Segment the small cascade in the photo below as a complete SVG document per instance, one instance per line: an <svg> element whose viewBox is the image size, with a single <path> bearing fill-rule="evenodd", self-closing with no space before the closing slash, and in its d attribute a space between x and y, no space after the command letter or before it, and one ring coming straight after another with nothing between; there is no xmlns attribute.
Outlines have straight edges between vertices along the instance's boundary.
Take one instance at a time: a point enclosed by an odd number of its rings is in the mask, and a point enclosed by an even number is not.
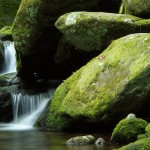
<svg viewBox="0 0 150 150"><path fill-rule="evenodd" d="M5 126L4 127L0 129L1 130L20 130L33 129L33 127L36 121L40 116L46 107L48 103L51 99L54 92L54 90L50 90L50 91L36 95L25 95L20 93L18 94L14 94L12 95L13 99L13 110L14 120L9 124L1 124L1 126Z"/></svg>
<svg viewBox="0 0 150 150"><path fill-rule="evenodd" d="M14 46L14 43L10 41L3 41L4 51L4 60L1 72L1 74L12 73L12 72L16 72L16 58L15 56L16 54Z"/></svg>

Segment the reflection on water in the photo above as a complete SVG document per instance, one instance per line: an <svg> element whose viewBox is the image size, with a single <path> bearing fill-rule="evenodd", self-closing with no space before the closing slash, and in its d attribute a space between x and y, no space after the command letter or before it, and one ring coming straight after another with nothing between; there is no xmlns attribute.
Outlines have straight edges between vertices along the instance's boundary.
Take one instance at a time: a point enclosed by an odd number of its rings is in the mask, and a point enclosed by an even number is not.
<svg viewBox="0 0 150 150"><path fill-rule="evenodd" d="M0 131L0 149L5 150L111 150L115 147L111 147L113 146L107 144L105 147L97 147L93 144L94 145L82 146L68 146L64 143L70 138L78 135L80 134L66 133L61 133L45 132L37 130L27 130L25 131ZM101 135L94 135L95 137L99 137ZM81 134L84 135L86 134Z"/></svg>

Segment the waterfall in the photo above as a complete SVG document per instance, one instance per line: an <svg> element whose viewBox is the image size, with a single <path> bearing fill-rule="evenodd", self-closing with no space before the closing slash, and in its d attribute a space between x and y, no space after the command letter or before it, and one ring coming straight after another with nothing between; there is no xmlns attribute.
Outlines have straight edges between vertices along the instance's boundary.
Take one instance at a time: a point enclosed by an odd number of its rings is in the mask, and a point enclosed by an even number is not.
<svg viewBox="0 0 150 150"><path fill-rule="evenodd" d="M13 110L14 120L13 122L17 124L20 124L33 126L35 122L38 118L41 113L46 106L49 101L52 97L53 90L51 90L51 91L37 95L24 95L20 93L21 94L14 94L13 97Z"/></svg>
<svg viewBox="0 0 150 150"><path fill-rule="evenodd" d="M7 124L5 123L1 123L0 126L0 130L16 130L33 129L33 127L36 121L40 116L46 107L48 103L52 97L54 90L50 90L47 92L35 95L29 95L20 93L18 94L12 94L12 98L13 114L14 118L12 122ZM0 74L4 74L9 73L16 72L16 61L15 52L14 43L9 41L3 41L4 53L4 61L2 65L2 70L0 70Z"/></svg>
<svg viewBox="0 0 150 150"><path fill-rule="evenodd" d="M13 101L13 114L14 118L12 122L8 124L1 124L0 126L1 126L0 130L20 130L31 129L35 128L33 127L36 121L40 116L46 107L48 103L51 99L54 92L54 90L50 90L50 91L36 95L25 95L20 93L18 94L14 94L12 95Z"/></svg>
<svg viewBox="0 0 150 150"><path fill-rule="evenodd" d="M4 60L1 72L1 74L12 73L12 72L16 72L16 60L15 56L16 52L15 53L14 43L10 41L3 41L4 51Z"/></svg>

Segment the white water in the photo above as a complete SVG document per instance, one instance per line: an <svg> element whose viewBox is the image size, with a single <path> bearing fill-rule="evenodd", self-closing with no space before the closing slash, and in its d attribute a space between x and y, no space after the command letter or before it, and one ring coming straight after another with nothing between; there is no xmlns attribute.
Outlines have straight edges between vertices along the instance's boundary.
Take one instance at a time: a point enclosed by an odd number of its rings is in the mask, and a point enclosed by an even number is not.
<svg viewBox="0 0 150 150"><path fill-rule="evenodd" d="M49 92L38 94L40 95L24 95L20 93L18 94L14 94L12 95L13 99L13 110L14 120L9 124L0 124L1 127L0 130L23 130L34 129L34 127L33 127L36 121L40 116L46 107L49 101L52 97L54 90L50 90Z"/></svg>
<svg viewBox="0 0 150 150"><path fill-rule="evenodd" d="M18 94L13 94L12 97L13 101L12 102L13 106L13 110L14 120L10 123L9 124L5 123L0 123L0 130L20 130L33 129L33 127L36 121L40 116L46 107L49 101L52 97L54 90L50 90L49 92L43 93L36 95L24 95L20 93ZM4 74L9 73L16 72L16 58L15 56L16 54L14 46L14 43L9 41L5 41L3 42L4 50L4 60L2 68L2 70L0 70L0 74Z"/></svg>
<svg viewBox="0 0 150 150"><path fill-rule="evenodd" d="M14 43L10 41L3 41L4 51L4 59L3 66L1 72L1 74L12 73L12 72L16 72L16 56L15 58L16 52L14 47Z"/></svg>

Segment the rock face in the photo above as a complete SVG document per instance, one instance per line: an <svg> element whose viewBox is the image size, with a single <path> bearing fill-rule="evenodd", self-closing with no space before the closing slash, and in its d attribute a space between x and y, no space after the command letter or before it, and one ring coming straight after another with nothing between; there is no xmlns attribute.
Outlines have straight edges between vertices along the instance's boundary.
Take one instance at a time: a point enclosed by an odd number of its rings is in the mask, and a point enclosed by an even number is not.
<svg viewBox="0 0 150 150"><path fill-rule="evenodd" d="M2 66L4 58L4 48L1 40L0 42L0 71L2 68Z"/></svg>
<svg viewBox="0 0 150 150"><path fill-rule="evenodd" d="M55 93L51 104L49 113L46 120L46 128L64 128L68 125L69 126L71 122L77 120L81 125L84 121L85 123L92 122L110 123L117 122L126 115L131 112L142 115L148 115L149 109L150 77L150 49L149 45L150 39L150 34L143 33L139 34L133 34L119 39L115 41L101 54L92 60L86 65L81 68L70 77L61 84L57 89Z"/></svg>
<svg viewBox="0 0 150 150"><path fill-rule="evenodd" d="M133 142L137 140L138 135L145 133L145 128L148 124L148 122L142 119L138 118L127 118L122 120L116 125L116 126L112 134L111 138L111 142L116 143L125 144L129 144L127 143Z"/></svg>
<svg viewBox="0 0 150 150"><path fill-rule="evenodd" d="M40 76L44 76L50 78L59 78L64 73L66 68L72 68L71 64L67 61L62 64L55 63L55 61L53 60L61 34L55 27L54 24L58 17L63 14L72 11L99 11L103 0L93 0L89 2L86 0L78 0L80 1L72 0L68 0L64 2L63 0L51 0L47 1L39 0L22 0L21 4L14 22L12 33L13 33L13 38L15 42L16 51L17 51L18 70L18 74L23 78L28 78L32 77L35 72ZM111 0L109 0L107 5L112 4L111 7L115 3ZM115 1L116 5L120 2L119 1ZM66 67L63 67L65 63Z"/></svg>
<svg viewBox="0 0 150 150"><path fill-rule="evenodd" d="M112 41L113 40L129 34L134 33L141 32L139 33L145 32L149 32L150 30L150 21L146 20L143 20L139 18L129 15L116 14L99 12L71 12L73 13L68 13L62 16L57 20L55 24L58 29L65 35L65 38L78 48L84 51L90 52L93 51L97 51L102 52ZM144 25L147 24L147 26Z"/></svg>
<svg viewBox="0 0 150 150"><path fill-rule="evenodd" d="M150 1L148 0L141 0L143 1L139 0L123 0L122 3L122 5L120 9L120 13L130 14L133 15L144 18L149 18L150 16Z"/></svg>
<svg viewBox="0 0 150 150"><path fill-rule="evenodd" d="M0 28L8 25L12 25L14 19L17 11L20 4L20 1L22 0L0 0Z"/></svg>

